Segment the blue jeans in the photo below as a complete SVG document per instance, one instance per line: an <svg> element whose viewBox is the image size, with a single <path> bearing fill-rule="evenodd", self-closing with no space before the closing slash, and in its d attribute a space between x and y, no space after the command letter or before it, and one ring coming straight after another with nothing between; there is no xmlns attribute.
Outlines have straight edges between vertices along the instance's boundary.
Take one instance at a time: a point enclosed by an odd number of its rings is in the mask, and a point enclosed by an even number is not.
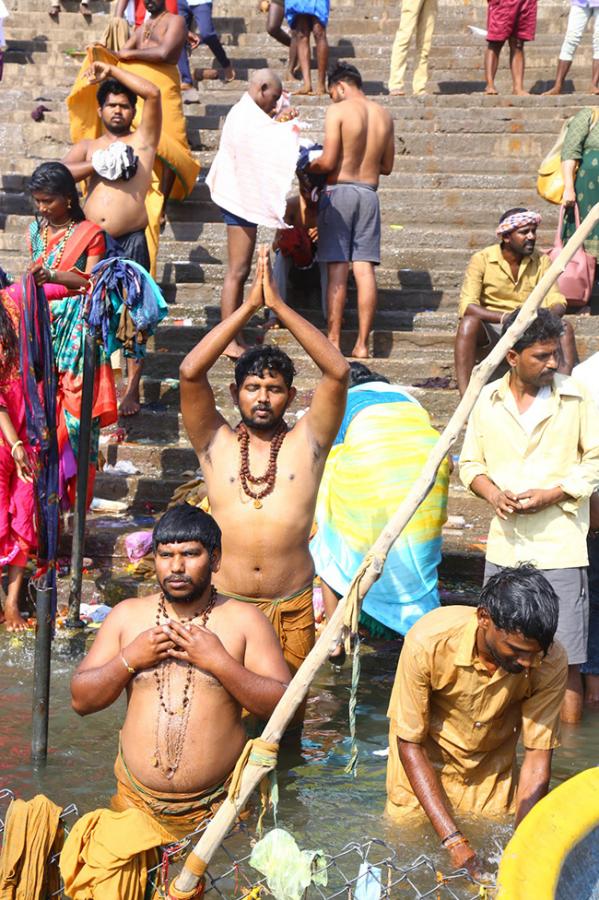
<svg viewBox="0 0 599 900"><path fill-rule="evenodd" d="M589 620L587 662L581 666L582 674L599 675L599 535L591 533L587 540L589 559L588 575L589 579Z"/></svg>
<svg viewBox="0 0 599 900"><path fill-rule="evenodd" d="M202 41L209 47L220 66L224 69L230 67L230 62L217 34L212 21L212 3L205 3L191 7L186 0L178 0L178 12L184 19L189 30L195 18L197 29ZM178 64L182 82L192 85L193 81L186 47L184 45Z"/></svg>

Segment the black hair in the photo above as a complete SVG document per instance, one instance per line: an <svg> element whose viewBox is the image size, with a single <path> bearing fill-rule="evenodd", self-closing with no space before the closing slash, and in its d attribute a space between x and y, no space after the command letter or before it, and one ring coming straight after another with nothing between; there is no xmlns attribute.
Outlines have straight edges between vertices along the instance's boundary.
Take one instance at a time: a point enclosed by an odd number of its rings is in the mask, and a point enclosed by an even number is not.
<svg viewBox="0 0 599 900"><path fill-rule="evenodd" d="M342 61L338 61L335 67L328 73L328 85L329 89L335 84L341 81L350 83L361 89L363 84L362 77L359 71L354 65Z"/></svg>
<svg viewBox="0 0 599 900"><path fill-rule="evenodd" d="M136 93L114 78L108 78L100 84L96 94L98 105L102 108L110 94L117 95L125 95L128 99L135 111L138 97Z"/></svg>
<svg viewBox="0 0 599 900"><path fill-rule="evenodd" d="M62 197L70 201L70 214L72 219L77 222L85 220L85 216L81 207L75 181L69 169L63 164L59 162L46 162L38 166L34 171L28 183L29 193L39 192Z"/></svg>
<svg viewBox="0 0 599 900"><path fill-rule="evenodd" d="M269 345L253 348L247 351L239 358L235 366L235 382L239 389L247 376L252 375L262 376L266 369L270 375L281 374L287 387L291 387L296 373L294 365L290 357L276 346Z"/></svg>
<svg viewBox="0 0 599 900"><path fill-rule="evenodd" d="M558 623L559 600L552 586L543 574L530 563L525 563L513 568L505 568L490 578L482 589L478 606L487 610L495 627L506 632L519 633L531 640L536 640L545 654L553 641Z"/></svg>
<svg viewBox="0 0 599 900"><path fill-rule="evenodd" d="M528 210L527 208L519 207L517 208L512 208L504 212L501 216L499 220L499 224L503 223L506 219L514 215L521 213L527 212Z"/></svg>
<svg viewBox="0 0 599 900"><path fill-rule="evenodd" d="M187 503L183 503L172 507L165 512L154 527L152 539L153 552L156 553L160 544L192 542L201 542L211 557L215 550L221 551L221 530L213 517L202 510Z"/></svg>
<svg viewBox="0 0 599 900"><path fill-rule="evenodd" d="M537 312L537 317L525 331L518 341L513 345L513 349L518 353L536 343L559 340L564 332L564 326L560 317L546 308L540 308ZM502 336L513 323L520 310L515 310L505 319L502 329Z"/></svg>
<svg viewBox="0 0 599 900"><path fill-rule="evenodd" d="M19 339L11 318L7 310L0 299L0 374L7 375L17 365L19 357Z"/></svg>
<svg viewBox="0 0 599 900"><path fill-rule="evenodd" d="M369 382L383 382L389 384L389 380L384 376L373 371L363 364L355 361L349 363L350 372L349 375L349 388Z"/></svg>

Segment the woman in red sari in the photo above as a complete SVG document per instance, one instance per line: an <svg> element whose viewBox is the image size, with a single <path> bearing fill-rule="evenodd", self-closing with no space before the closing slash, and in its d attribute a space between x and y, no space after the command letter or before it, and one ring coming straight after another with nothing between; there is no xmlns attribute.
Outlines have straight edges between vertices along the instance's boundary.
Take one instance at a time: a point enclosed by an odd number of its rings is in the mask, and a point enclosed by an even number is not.
<svg viewBox="0 0 599 900"><path fill-rule="evenodd" d="M20 631L28 627L19 612L18 603L28 559L37 544L35 522L35 507L32 464L33 454L27 439L23 388L20 372L18 339L20 315L20 302L4 290L0 292L0 576L7 567L8 587L3 617L8 631Z"/></svg>
<svg viewBox="0 0 599 900"><path fill-rule="evenodd" d="M52 162L40 165L34 172L29 183L29 189L39 213L29 227L31 270L37 285L43 285L49 302L54 357L58 375L57 410L57 430L60 459L60 498L63 506L73 506L75 495L83 371L85 324L83 317L83 304L91 270L105 255L104 234L98 226L86 220L80 205L75 183L68 169L62 163ZM99 441L99 429L117 421L116 389L110 361L102 346L97 346L92 414L92 426L88 496L90 503L93 492Z"/></svg>

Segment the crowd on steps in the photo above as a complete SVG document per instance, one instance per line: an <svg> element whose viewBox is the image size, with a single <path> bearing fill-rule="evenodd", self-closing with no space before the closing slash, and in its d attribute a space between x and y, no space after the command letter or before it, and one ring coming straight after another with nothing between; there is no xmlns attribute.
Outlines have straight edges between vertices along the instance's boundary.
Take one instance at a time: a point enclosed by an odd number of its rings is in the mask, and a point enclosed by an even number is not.
<svg viewBox="0 0 599 900"><path fill-rule="evenodd" d="M445 458L429 479L429 491L382 560L370 550L399 505L408 501L440 436L414 393L370 368L383 236L379 187L396 165L396 107L370 95L359 68L342 60L329 67L329 0L270 0L267 33L286 48L287 72L256 67L224 119L206 184L226 233L226 258L220 296L220 318L187 353L179 370L181 420L201 470L202 490L182 493L142 539L157 589L114 605L71 679L72 707L82 718L108 708L124 694L128 703L115 750L116 791L110 806L81 818L64 843L57 808L44 797L11 806L0 859L0 897L27 880L36 899L58 884L59 873L70 900L83 900L117 888L125 900L142 900L160 846L186 836L237 794L244 764L274 768L279 743L245 742L272 714L316 644L315 595L321 597L326 621L334 618L341 597L356 595L355 577L365 558L383 570L363 602L361 623L373 636L396 640L399 663L388 707L387 817L397 823L418 815L431 825L451 866L484 882L487 866L469 835L468 814L513 816L516 826L550 789L552 754L560 745L560 722L576 725L599 706L599 353L579 360L574 314L590 313L599 243L597 224L551 282L552 262L599 199L597 110L586 106L568 120L539 171L538 193L561 208L554 248L547 255L536 248L541 215L527 206L487 210L496 241L475 251L465 266L454 346L459 395L477 392L458 459ZM117 0L102 41L89 46L66 102L72 143L61 159L44 161L27 174L34 215L26 233L27 271L0 274L0 568L7 575L2 619L8 633L26 631L21 595L32 571L53 587L61 514L93 497L101 428L140 415L146 344L169 311L155 276L170 200L186 201L199 180L200 166L188 140L182 94L207 80L235 81L238 76L215 27L210 0ZM492 514L477 605L440 605L438 571L453 465L464 489L487 504ZM488 0L486 94L494 95L501 48L508 41L514 95L524 95L524 45L535 38L537 0ZM404 0L390 60L388 94L404 95L409 44L415 39L414 95L425 93L438 0ZM599 93L599 0L573 0L552 94L560 93L586 24L594 27L592 94ZM507 335L533 292L539 307L486 385L478 384L476 365ZM316 372L314 388L292 427L289 423L300 363L268 336L285 329ZM287 301L291 277L310 270L320 287L324 332ZM322 134L317 141L302 136L302 97L329 95ZM357 291L358 328L349 361L341 351L350 272ZM228 421L218 401L214 369L224 362L232 371L230 390L239 421ZM350 636L340 631L327 649L330 664L343 667ZM192 70L190 56L201 42L210 47L217 68ZM83 488L76 462L89 438L89 471ZM302 729L305 697L290 721L289 734ZM83 404L85 375L93 380L92 403ZM272 244L257 243L259 227L273 231ZM80 15L94 17L94 0L82 0ZM47 13L60 22L62 5L50 0ZM125 361L121 383L114 373L121 353ZM311 39L315 47L316 83L312 84ZM294 94L285 87L299 73Z"/></svg>

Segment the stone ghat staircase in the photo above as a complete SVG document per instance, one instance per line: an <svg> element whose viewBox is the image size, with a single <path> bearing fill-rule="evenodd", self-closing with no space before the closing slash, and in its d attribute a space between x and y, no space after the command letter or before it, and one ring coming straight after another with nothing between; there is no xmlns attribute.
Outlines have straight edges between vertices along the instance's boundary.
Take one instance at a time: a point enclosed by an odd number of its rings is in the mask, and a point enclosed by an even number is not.
<svg viewBox="0 0 599 900"><path fill-rule="evenodd" d="M566 118L595 99L582 93L589 81L591 62L590 35L586 36L572 67L568 88L580 91L556 98L539 97L552 80L569 4L545 0L540 4L537 41L527 47L527 85L537 92L529 97L511 97L507 51L502 58L498 80L499 98L481 94L484 40L471 34L468 25L485 26L486 3L441 2L431 58L429 96L394 98L383 95L399 5L375 0L366 7L351 0L333 0L329 32L332 58L350 59L362 71L368 91L394 112L398 147L394 173L383 181L380 192L383 217L383 257L379 273L379 309L372 338L373 368L404 385L453 373L452 349L459 287L470 253L494 241L494 227L501 212L511 206L532 205L545 214L539 244L551 245L557 210L539 200L535 191L536 168ZM267 64L282 71L285 50L265 33L265 16L257 11L257 2L214 0L215 23L240 78L231 85L209 82L184 96L190 142L203 171L189 201L171 205L160 251L158 277L172 312L151 342L142 388L143 410L134 420L123 421L128 440L107 446L107 461L130 460L140 472L130 477L100 474L96 493L101 497L126 500L133 516L162 508L177 485L188 478L198 465L184 433L179 413L178 367L182 357L216 321L226 255L224 226L203 182L215 152L222 118L242 94L248 71ZM73 0L66 0L57 23L48 18L46 0L13 0L6 26L8 45L0 94L1 193L0 198L0 263L17 276L26 262L24 234L32 211L25 189L26 179L39 161L61 157L70 141L64 101L80 63L79 51L102 34L110 4L92 0L92 21L83 20ZM472 529L448 529L446 547L448 555L479 555L489 516L483 504L467 496L453 477L449 512L464 516ZM87 553L98 561L122 556L121 534L141 520L90 518ZM297 411L306 407L318 373L285 331L276 331L266 339L286 347L299 364ZM420 387L413 390L441 429L458 402L455 388ZM297 98L308 136L321 136L328 97ZM233 366L221 359L212 374L219 406L234 421L228 390ZM575 322L581 358L599 348L599 331L592 316ZM295 290L294 303L318 325L324 326L314 290ZM346 318L345 350L351 349L355 334L355 300L352 290ZM41 103L50 108L43 122L34 122L29 113ZM210 64L210 53L203 47L192 58L196 65Z"/></svg>

